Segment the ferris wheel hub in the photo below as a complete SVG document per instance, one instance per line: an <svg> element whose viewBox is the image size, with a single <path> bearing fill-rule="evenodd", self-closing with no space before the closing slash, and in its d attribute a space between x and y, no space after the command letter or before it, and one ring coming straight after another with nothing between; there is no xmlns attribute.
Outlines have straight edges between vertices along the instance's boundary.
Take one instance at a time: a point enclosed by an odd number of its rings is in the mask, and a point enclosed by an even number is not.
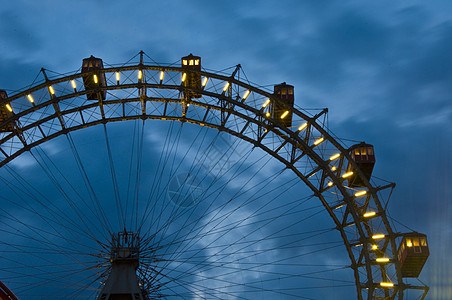
<svg viewBox="0 0 452 300"><path fill-rule="evenodd" d="M143 290L140 286L136 272L139 265L140 241L139 234L125 230L116 234L112 234L112 239L110 260L111 266L110 272L103 288L98 297L99 300L118 299L133 299L142 300L147 299Z"/></svg>

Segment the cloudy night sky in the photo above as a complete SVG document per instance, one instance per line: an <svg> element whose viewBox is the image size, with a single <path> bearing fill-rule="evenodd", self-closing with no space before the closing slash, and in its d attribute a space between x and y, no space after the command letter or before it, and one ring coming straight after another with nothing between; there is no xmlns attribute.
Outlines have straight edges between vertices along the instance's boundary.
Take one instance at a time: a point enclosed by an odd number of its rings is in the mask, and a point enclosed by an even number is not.
<svg viewBox="0 0 452 300"><path fill-rule="evenodd" d="M296 104L304 109L328 107L328 127L340 138L367 142L374 145L377 158L374 175L397 184L388 206L390 216L408 228L427 234L430 246L430 256L419 279L431 287L427 299L450 299L452 295L452 261L449 256L452 245L452 196L451 190L452 140L452 2L444 0L417 1L303 1L299 0L261 1L206 1L198 0L176 1L52 1L17 1L3 1L0 11L0 87L12 95L32 83L42 67L53 72L62 74L80 69L82 59L93 55L112 65L126 62L142 50L156 62L171 63L190 53L201 56L203 67L213 70L221 70L240 64L249 80L265 87L284 82L294 85ZM403 226L396 226L397 231L407 231Z"/></svg>

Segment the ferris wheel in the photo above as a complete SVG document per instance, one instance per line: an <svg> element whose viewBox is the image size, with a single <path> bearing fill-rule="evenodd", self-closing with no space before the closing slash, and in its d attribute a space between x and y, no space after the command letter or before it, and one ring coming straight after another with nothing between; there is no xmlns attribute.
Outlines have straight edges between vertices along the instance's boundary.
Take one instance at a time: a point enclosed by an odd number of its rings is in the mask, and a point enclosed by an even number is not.
<svg viewBox="0 0 452 300"><path fill-rule="evenodd" d="M240 65L218 73L202 67L201 57L190 54L171 64L158 64L142 52L123 65L105 65L101 59L92 56L83 60L81 69L67 76L41 69L42 80L12 95L0 90L0 233L0 279L21 299L251 299L402 299L425 298L429 288L417 279L428 256L427 236L416 232L396 232L385 209L395 185L372 176L376 155L372 144L342 141L331 132L326 123L327 110L309 110L296 107L294 86L283 82L268 90L248 81Z"/></svg>

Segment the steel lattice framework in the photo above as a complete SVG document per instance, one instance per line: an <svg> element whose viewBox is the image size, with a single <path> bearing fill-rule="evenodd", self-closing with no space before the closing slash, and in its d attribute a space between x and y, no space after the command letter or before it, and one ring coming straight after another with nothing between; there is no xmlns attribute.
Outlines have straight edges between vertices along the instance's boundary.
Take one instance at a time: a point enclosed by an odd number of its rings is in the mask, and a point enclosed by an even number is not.
<svg viewBox="0 0 452 300"><path fill-rule="evenodd" d="M424 298L429 287L419 287L403 284L397 257L396 233L391 229L381 199L393 189L395 185L373 186L357 168L348 151L318 120L320 115L310 116L297 108L285 106L292 115L292 128L285 127L280 120L267 117L268 103L279 101L273 94L236 78L237 71L230 76L214 72L200 71L203 81L201 90L194 90L182 84L182 77L188 71L178 66L153 65L144 63L142 51L139 64L105 68L100 72L105 74L107 81L105 86L97 89L98 93L107 92L106 100L87 101L82 76L93 76L95 72L87 73L77 73L52 79L45 78L43 82L3 100L2 107L8 106L9 118L0 125L0 167L32 148L54 138L72 131L110 122L141 119L157 119L192 123L220 130L246 141L262 149L275 158L296 174L314 193L326 209L342 238L350 260L350 267L354 273L357 299L403 299L404 289L425 289ZM350 162L365 183L365 188L356 189L347 186L346 173ZM203 95L198 99L190 99L183 95L189 90ZM388 258L381 262L377 258Z"/></svg>

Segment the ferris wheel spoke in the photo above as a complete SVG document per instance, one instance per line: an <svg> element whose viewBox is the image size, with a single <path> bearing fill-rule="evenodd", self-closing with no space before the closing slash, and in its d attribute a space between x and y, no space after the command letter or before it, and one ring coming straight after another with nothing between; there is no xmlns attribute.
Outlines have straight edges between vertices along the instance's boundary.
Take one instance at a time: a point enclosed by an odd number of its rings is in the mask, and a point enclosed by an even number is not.
<svg viewBox="0 0 452 300"><path fill-rule="evenodd" d="M165 276L170 282L174 283L179 287L184 289L191 293L195 290L199 297L205 298L207 294L209 296L218 299L225 299L222 295L226 295L236 297L240 299L246 299L237 294L232 292L224 291L222 287L211 287L209 288L205 286L200 284L196 281L190 281L184 280L180 278L174 278L165 273ZM224 280L218 279L213 280L224 283ZM185 275L192 276L197 274L185 273ZM186 294L187 297L190 294Z"/></svg>
<svg viewBox="0 0 452 300"><path fill-rule="evenodd" d="M217 259L213 261L214 264L223 260L231 256L232 257L236 256L239 252L256 244L257 243L268 239L268 236L260 239L251 243L246 245L242 245L242 247L237 247L236 243L242 241L243 237L237 240L235 240L233 244L226 245L225 247L221 248L211 255L211 256L216 258ZM207 247L207 249L208 247L218 241L218 237L216 237L216 239L211 242ZM189 261L195 254L196 256L199 252L199 250L197 253L193 254L193 256L189 257ZM233 248L233 250L225 253L226 250L230 249ZM257 229L251 232L248 234L252 235Z"/></svg>
<svg viewBox="0 0 452 300"><path fill-rule="evenodd" d="M29 225L21 223L21 225L32 232L25 232L15 225L14 232L2 230L5 233L13 235L22 239L24 241L13 243L2 241L0 245L9 246L10 250L2 252L6 254L5 255L10 253L15 254L26 253L32 256L36 256L38 262L41 254L46 256L53 255L58 255L74 261L80 265L85 264L79 258L88 255L92 255L89 253L97 252L100 250L85 243L81 243L76 241L71 241L67 239L60 239L60 236L53 235L55 237L59 239L57 241L48 238L53 236L50 234L42 234L45 233L41 228L41 232L38 232L38 228L33 228ZM52 261L42 256L42 260L52 263ZM65 244L61 244L60 240L63 240ZM80 249L81 246L84 249Z"/></svg>
<svg viewBox="0 0 452 300"><path fill-rule="evenodd" d="M85 168L82 160L78 152L72 136L68 133L66 136L68 141L74 158L76 162L77 166L82 178L89 197L94 207L93 213L97 216L99 220L103 222L103 228L108 232L107 236L111 236L111 229L112 227L107 218L104 210L95 192ZM84 198L80 197L83 202L85 203ZM86 203L85 206L90 207Z"/></svg>
<svg viewBox="0 0 452 300"><path fill-rule="evenodd" d="M134 153L136 153L135 178L133 185L133 191L134 191L132 199L132 215L135 217L130 219L130 228L135 228L138 232L139 224L138 226L139 212L139 204L141 188L142 168L143 153L145 132L145 120L143 120L140 127L135 121L134 132L137 133L133 135L133 139L131 145L132 150L130 157L127 193L126 210L128 206L131 184ZM133 150L136 143L136 151ZM126 214L127 216L127 209Z"/></svg>
<svg viewBox="0 0 452 300"><path fill-rule="evenodd" d="M85 298L89 298L93 297L79 295L83 292L84 293L90 289L90 286L85 283L87 277L89 279L90 275L83 274L87 271L85 270L78 270L74 268L72 271L68 270L68 271L62 274L58 273L48 273L46 277L42 278L42 276L37 275L37 279L40 281L34 281L29 283L25 285L21 288L20 292L26 295L35 296L39 296L39 294L36 294L35 290L40 287L49 287L52 291L48 294L42 296L50 299L54 298L57 299L61 293L67 294L70 297ZM78 280L68 280L68 277L72 278L80 272L81 278Z"/></svg>
<svg viewBox="0 0 452 300"><path fill-rule="evenodd" d="M188 149L185 153L183 157L177 165L175 166L176 155L173 155L171 165L169 172L169 177L174 178L176 172L181 169L185 159L190 151L195 145L201 131L198 134L197 138L193 139L193 140ZM158 221L155 226L159 229L158 233L162 232L162 235L165 235L168 228L168 226L175 217L173 217L167 220L162 220L163 213L161 213ZM181 207L177 205L171 205L170 201L167 201L163 208L162 207L162 212L169 208L170 208L169 216L176 216ZM168 188L169 182L163 187L162 186L161 192L157 195L157 199L161 200L162 202ZM177 138L177 142L175 152L180 145L180 139L181 138ZM202 145L205 137L208 131L205 131L203 138L199 144ZM180 137L181 131L178 133ZM190 169L188 173L189 175L191 170ZM176 197L175 201L179 200ZM179 190L175 191L179 193ZM182 182L181 186L184 184ZM160 222L164 222L161 224Z"/></svg>
<svg viewBox="0 0 452 300"><path fill-rule="evenodd" d="M245 225L237 225L234 223L229 224L216 228L216 230L212 230L204 233L206 238L210 235L215 235L227 233L231 229L237 229L241 227L260 225L258 224L264 222L268 219L264 219L259 221L249 222ZM193 236L189 235L177 240L175 238L172 242L161 245L164 246L185 243L192 240L191 244L196 244L198 241L198 236ZM190 244L188 244L186 248L182 250L184 251L178 249L177 253L183 253L190 252ZM197 232L203 229L203 227L199 227L192 232ZM256 213L254 216L251 216L248 218L260 216ZM240 244L240 242L236 242L236 244ZM328 232L332 229L327 229ZM242 223L241 219L239 222ZM247 241L250 242L249 238ZM318 231L315 232L318 234ZM196 221L192 221L192 223L194 222ZM187 224L188 226L191 224ZM290 235L293 236L294 234Z"/></svg>
<svg viewBox="0 0 452 300"><path fill-rule="evenodd" d="M40 217L51 229L52 231L43 230L42 228L38 228L24 223L13 216L10 213L3 209L0 209L4 216L5 220L9 220L15 224L20 224L29 228L36 228L37 231L43 232L51 236L65 240L69 242L75 241L63 236L61 232L63 228L67 232L71 232L75 231L79 235L86 235L83 231L79 231L71 226L64 223L57 218L52 218L48 216L42 214L38 212L35 208L25 207L21 205L17 206L25 211ZM20 232L16 230L15 232L11 231L7 233L14 235L19 235ZM11 225L6 223L3 221L1 222L5 224L4 228L11 227ZM6 202L10 201L0 196L0 199ZM55 226L59 227L58 231Z"/></svg>
<svg viewBox="0 0 452 300"><path fill-rule="evenodd" d="M58 226L63 226L63 228L75 228L72 230L77 230L78 234L86 236L93 237L93 235L89 233L88 228L82 228L64 211L58 207L35 187L29 184L28 180L22 177L15 171L7 166L5 169L15 180L15 182L10 181L1 176L0 179L9 190L13 192L16 198L17 199L13 200L2 197L6 202L25 210L33 213L42 218L50 227L52 223ZM39 212L39 208L45 210L50 215L46 216ZM27 199L32 199L32 202L25 200ZM32 206L34 203L37 207Z"/></svg>
<svg viewBox="0 0 452 300"><path fill-rule="evenodd" d="M165 274L158 274L163 278L168 280L164 283L160 283L160 280L153 275L149 281L149 288L153 297L152 292L162 294L164 294L165 289L166 290L171 292L171 294L167 296L176 296L184 298L188 295L184 291L190 292L194 292L196 296L202 297L203 295L202 293L198 294L198 293L203 291L196 288L191 289L187 286L189 285L179 284L170 277ZM152 269L152 266L145 264L145 270ZM173 287L168 284L170 282L177 285ZM177 291L175 287L181 288L183 291ZM146 276L150 274L142 274Z"/></svg>
<svg viewBox="0 0 452 300"><path fill-rule="evenodd" d="M84 230L94 239L94 234L91 230L91 228L100 229L98 226L93 226L86 223L89 222L93 223L93 220L84 218L81 214L82 210L78 204L69 196L67 189L63 187L59 180L61 180L66 183L73 192L78 199L88 210L93 216L97 217L98 215L95 210L92 210L90 206L79 193L69 180L63 173L53 162L51 158L43 151L36 147L36 155L30 152L35 161L37 162L41 169L49 179L50 181L62 196L78 219L84 227ZM58 175L58 178L55 176Z"/></svg>
<svg viewBox="0 0 452 300"><path fill-rule="evenodd" d="M182 276L176 278L168 277L172 282L176 282L179 286L183 287L188 286L192 287L194 285L197 290L203 294L208 294L209 296L222 295L228 295L245 299L248 299L239 294L248 293L261 292L265 291L286 296L292 296L297 298L306 299L314 299L288 293L289 289L284 290L282 289L279 290L275 289L267 289L260 287L256 287L249 283L240 283L220 278L222 277L205 277L196 273L183 272ZM196 281L190 281L182 279L187 276L194 277L192 276L198 277ZM241 290L235 291L230 289L241 288L246 286L247 290ZM213 287L211 286L216 284L220 286ZM206 280L209 284L209 286L206 286ZM257 282L260 284L263 282Z"/></svg>
<svg viewBox="0 0 452 300"><path fill-rule="evenodd" d="M85 232L78 229L81 227L74 227L72 223L68 224L66 222L67 219L55 217L54 211L51 211L52 215L48 216L43 214L26 202L16 201L12 203L20 208L36 216L48 226L48 230L38 226L32 225L23 221L2 208L0 211L3 217L2 223L4 224L2 231L8 235L22 238L37 244L37 246L30 245L29 243L22 245L26 248L39 249L55 252L74 253L76 249L85 249L88 253L96 249L79 239L80 235L90 238L92 237ZM64 241L65 245L70 245L75 248L70 248L61 244L57 244L55 240L60 241ZM0 244L14 245L12 243L8 243L3 239ZM0 196L6 202L10 202L10 200ZM39 208L45 208L41 202ZM6 231L6 228L11 228L11 231ZM18 203L25 203L26 207ZM21 195L16 194L21 200ZM62 234L67 233L69 237ZM98 246L99 242L95 245ZM69 236L74 237L72 239ZM15 245L20 246L20 244Z"/></svg>
<svg viewBox="0 0 452 300"><path fill-rule="evenodd" d="M80 265L80 263L76 262L69 264L62 264L58 265L58 270L54 271L50 271L51 269L55 270L55 262L49 260L45 261L47 264L35 265L28 265L24 262L16 260L10 260L16 267L12 266L8 267L16 274L16 278L19 279L23 278L24 276L28 276L28 272L32 271L33 276L28 284L23 286L23 290L32 290L36 288L49 282L59 283L63 283L66 281L70 281L72 284L77 282L72 278L87 271L86 265ZM29 253L35 257L40 260L43 258L33 253ZM50 269L49 266L53 266Z"/></svg>
<svg viewBox="0 0 452 300"><path fill-rule="evenodd" d="M218 257L218 255L214 255L214 257ZM330 229L329 229L326 231L330 231ZM235 241L234 244L236 244ZM227 246L229 246L228 244ZM171 260L170 259L170 261L171 261Z"/></svg>
<svg viewBox="0 0 452 300"><path fill-rule="evenodd" d="M321 270L312 272L300 273L288 273L267 271L263 270L259 270L259 273L274 275L278 276L278 279L270 278L272 279L264 279L257 281L253 281L246 283L251 286L255 284L260 284L264 283L269 284L274 281L279 280L286 278L296 277L303 278L312 279L322 281L338 282L343 283L352 284L355 282L351 281L328 278L313 276L316 275L331 272L338 270L344 270L348 266L341 266L338 268L329 268L326 270ZM231 267L222 263L220 267L231 270L229 271L231 272L222 274L222 276L227 276L234 275L241 272L246 271L250 271L257 268L263 268L260 264L256 265L256 264L244 269ZM234 262L229 262L229 264L233 264L238 262L232 261ZM236 285L241 285L241 283L236 283ZM205 279L211 279L210 277ZM330 286L331 288L335 286Z"/></svg>
<svg viewBox="0 0 452 300"><path fill-rule="evenodd" d="M233 229L239 228L241 223L248 221L253 215L251 214L245 218L239 221L238 224L223 225L226 229L225 231L220 225L230 216L236 211L243 207L248 201L244 201L242 206L240 205L229 211L224 215L221 214L223 211L226 205L230 203L229 201L222 206L218 208L216 213L210 219L206 224L217 224L209 229L211 230L205 232L204 235L198 235L199 239L194 241L193 244L210 234L217 234L215 231L221 232L222 234L226 234ZM204 231L202 227L195 229L195 232ZM187 244L186 248L190 247L190 244ZM233 197L231 200L235 199Z"/></svg>
<svg viewBox="0 0 452 300"><path fill-rule="evenodd" d="M216 193L215 198L210 200L207 207L200 215L205 215L208 217L210 216L206 215L207 211L211 209L218 197L224 189L228 183L223 183L218 187L216 191L211 193ZM200 221L200 218L198 218L191 224L186 223L181 227L186 228L188 224L191 227L187 234L189 235L194 232L202 231L205 225L197 226ZM229 203L229 201L218 207L216 215L218 216L220 211ZM199 242L199 239L203 239L201 235L199 235L197 240L191 241L194 243ZM201 195L201 198L206 198L207 200L210 196ZM232 176L238 176L238 169ZM242 156L246 159L251 152L247 153L249 154ZM190 243L183 246L186 248L190 247ZM178 234L174 236L173 243L178 236ZM211 221L216 217L215 215L211 217ZM211 189L207 186L206 192ZM211 184L211 187L215 182L214 180ZM215 177L216 181L220 177ZM177 243L181 246L182 246L182 243ZM183 248L182 250L179 252L183 252ZM188 220L189 218L185 219Z"/></svg>
<svg viewBox="0 0 452 300"><path fill-rule="evenodd" d="M321 230L318 230L282 236L278 237L285 238L289 237L294 238L298 235L302 236L295 240L292 240L283 244L276 246L261 247L257 250L252 248L243 250L236 252L239 254L247 255L247 257L256 256L263 253L267 251L272 251L290 249L295 249L300 247L299 243L321 236L323 234L330 233L332 229L325 229ZM303 244L304 247L309 247L321 245L327 246L327 245L331 246L331 244L336 245L342 242L331 242L333 241L325 243ZM258 239L237 242L236 245L247 245L262 241L262 237ZM208 248L202 248L205 249L213 250L216 249L222 249L230 245L228 244L223 244L219 245L215 245ZM188 249L184 250L184 253L187 254L199 251L199 247L198 249L193 247ZM161 259L164 259L164 257L169 255L171 258L171 255L180 254L180 251L174 252L167 252L166 250L165 255L161 255ZM183 261L189 262L198 258L203 258L205 257L202 255L190 257L190 260L187 259ZM170 261L178 261L175 259L167 259ZM160 258L160 256L156 257Z"/></svg>
<svg viewBox="0 0 452 300"><path fill-rule="evenodd" d="M161 150L159 161L155 172L157 176L154 176L152 184L147 201L143 214L142 220L140 223L139 232L141 229L141 227L147 220L150 217L151 222L157 223L160 219L161 212L156 212L158 207L159 199L156 195L160 187L163 177L165 168L164 167L168 162L170 155L174 148L175 142L171 143L171 138L174 125L175 124L171 123L167 132L164 143L162 151ZM180 127L176 135L180 137L181 128ZM174 140L179 141L177 138ZM150 206L152 202L153 206ZM155 217L157 213L158 217Z"/></svg>
<svg viewBox="0 0 452 300"><path fill-rule="evenodd" d="M119 189L113 158L112 154L112 150L111 150L107 127L105 123L103 125L105 141L110 169L110 174L111 176L114 193L116 209L118 215L118 219L121 228L125 228L125 214L123 206L120 198ZM94 193L93 191L93 195L95 195Z"/></svg>
<svg viewBox="0 0 452 300"><path fill-rule="evenodd" d="M178 207L180 212L178 215L174 212L169 215L173 216L166 222L165 226L160 227L163 228L168 228L173 222L175 220L188 214L182 227L185 227L192 224L187 224L194 212L194 210L183 210L182 207ZM200 202L205 198L209 198L209 195L204 195L210 190L213 185L219 181L219 176L215 176L213 180L208 187L203 188L203 192L199 196L195 197L194 201ZM189 174L194 174L189 176L199 177L200 169L195 170L194 167L196 159L192 159L192 164L189 170ZM211 174L208 172L200 179L194 189L201 189L202 187L200 185L206 177ZM193 192L192 190L189 195L185 195L179 194L175 200L177 202L180 197L191 197ZM209 205L201 215L204 215L214 202L216 200L211 200ZM187 176L184 181L180 185L179 189L185 184L189 177ZM212 147L213 143L210 143L208 147L209 151ZM176 239L180 232L176 232L174 239ZM199 222L199 218L195 220L194 225ZM197 153L201 152L198 149ZM205 158L208 154L204 156Z"/></svg>
<svg viewBox="0 0 452 300"><path fill-rule="evenodd" d="M86 243L83 243L77 240L71 240L63 236L59 233L55 233L54 231L47 231L39 227L32 226L21 221L16 218L12 217L8 219L13 220L14 225L9 224L2 222L4 224L4 228L11 228L10 230L2 229L1 231L6 234L20 238L27 241L27 243L12 243L4 241L0 241L0 245L7 245L17 249L18 253L32 249L35 251L39 250L46 251L46 253L53 253L71 256L74 254L85 255L94 251L97 252L98 248L94 248ZM54 241L56 238L59 241L64 241L65 245L61 245ZM16 225L19 225L28 231L27 233ZM84 252L79 248L83 248L85 252ZM10 252L12 251L4 251L4 253ZM31 241L35 244L30 244Z"/></svg>
<svg viewBox="0 0 452 300"><path fill-rule="evenodd" d="M173 217L167 220L162 225L156 226L156 222L153 222L149 227L158 227L157 233L165 232L168 227L172 222L173 220L178 218L180 216L176 213L179 211L183 211L182 207L176 205L172 205L172 210L170 214ZM188 149L185 153L183 158L179 164L174 171L171 171L169 177L174 177L175 171L180 169L183 162L185 158L188 154L188 151L193 148L196 140L200 140L196 137L190 145ZM163 200L164 193L168 187L168 183L167 183L155 200L154 198L155 204ZM188 171L189 176L198 176L195 174L193 174L193 165L197 160L196 156L194 159L191 159L192 165ZM163 206L162 211L164 211L170 207L170 203L169 201ZM201 146L203 145L203 141L207 133L206 131L202 140L199 144ZM180 199L178 197L173 200L176 202ZM181 182L179 186L183 186L185 182ZM200 153L199 149L196 153ZM212 143L208 146L211 147ZM187 180L188 176L184 179ZM199 134L202 132L198 132L198 136ZM198 186L195 188L199 188L199 184ZM191 194L187 195L191 197Z"/></svg>

